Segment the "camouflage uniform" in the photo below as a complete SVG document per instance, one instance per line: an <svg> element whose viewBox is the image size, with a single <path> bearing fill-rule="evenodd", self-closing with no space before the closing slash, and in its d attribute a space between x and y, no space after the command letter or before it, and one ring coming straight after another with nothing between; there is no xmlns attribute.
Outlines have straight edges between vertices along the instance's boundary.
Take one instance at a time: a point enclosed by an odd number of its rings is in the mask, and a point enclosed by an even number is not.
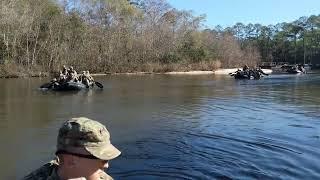
<svg viewBox="0 0 320 180"><path fill-rule="evenodd" d="M110 141L110 135L108 131L105 126L96 121L91 120L87 118L82 117L80 118L74 118L65 122L59 130L59 134L57 140L57 153L60 152L78 153L87 156L93 156L96 158L103 160L110 160L120 155L121 153L118 149L113 146ZM38 169L26 176L23 180L60 180L57 172L59 165L58 158L44 165ZM100 179L105 180L112 180L112 177L107 174L102 169L99 173Z"/></svg>
<svg viewBox="0 0 320 180"><path fill-rule="evenodd" d="M56 160L54 160L44 165L38 169L34 171L25 177L23 180L60 180L59 176L57 175L58 163Z"/></svg>
<svg viewBox="0 0 320 180"><path fill-rule="evenodd" d="M25 177L23 180L61 180L57 173L58 168L58 164L56 160L52 160L52 161L44 165L38 169L34 171ZM100 179L103 180L113 180L113 178L104 172L102 170L100 174Z"/></svg>

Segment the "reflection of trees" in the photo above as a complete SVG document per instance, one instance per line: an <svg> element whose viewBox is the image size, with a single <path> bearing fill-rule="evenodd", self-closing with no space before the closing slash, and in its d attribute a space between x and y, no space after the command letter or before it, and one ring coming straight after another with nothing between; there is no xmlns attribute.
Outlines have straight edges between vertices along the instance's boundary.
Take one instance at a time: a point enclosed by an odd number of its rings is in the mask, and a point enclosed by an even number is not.
<svg viewBox="0 0 320 180"><path fill-rule="evenodd" d="M205 99L232 99L245 98L252 95L256 97L277 103L295 105L306 108L313 108L319 106L320 102L320 98L319 83L310 75L304 79L304 76L290 76L282 78L281 76L275 76L257 81L235 81L229 77L223 76L210 76L206 75L188 76L157 75L151 76L116 76L109 79L99 80L106 85L112 84L112 89L106 89L102 91L83 92L75 94L62 93L64 94L50 92L43 94L35 89L40 83L36 80L13 79L9 80L3 80L3 87L0 91L1 102L0 107L2 126L11 129L30 127L40 127L46 125L55 119L56 115L66 116L77 115L87 115L98 116L110 111L110 115L117 117L117 113L122 110L137 116L137 112L142 112L141 117L145 116L145 113L156 111L163 108L162 105L171 106L173 112L175 107L179 107L182 105L189 108L187 112L192 112L194 108L198 108L203 104ZM250 96L246 98L250 101Z"/></svg>
<svg viewBox="0 0 320 180"><path fill-rule="evenodd" d="M309 75L305 76L281 76L273 75L267 78L257 81L238 81L226 76L217 76L199 75L195 76L177 75L154 75L156 76L116 77L112 80L112 85L120 90L113 91L109 98L113 105L118 108L125 108L126 111L143 111L146 113L150 113L161 110L166 109L166 113L177 113L180 111L186 115L193 115L199 111L204 106L215 104L223 106L232 106L243 101L254 106L257 102L262 107L271 103L294 105L296 107L302 107L307 110L311 110L320 111L316 108L320 102L320 96L319 85L314 78ZM222 104L218 104L223 101L227 101Z"/></svg>
<svg viewBox="0 0 320 180"><path fill-rule="evenodd" d="M54 110L55 106L46 97L42 96L40 92L37 92L36 88L39 84L37 80L31 79L4 79L2 83L3 87L0 90L1 106L1 110L3 115L2 120L6 122L6 127L16 129L20 127L22 128L29 127L32 123L32 127L37 126L41 126L48 123L50 120L50 115Z"/></svg>
<svg viewBox="0 0 320 180"><path fill-rule="evenodd" d="M116 119L127 119L127 116L133 117L125 123L136 125L137 121L144 123L149 123L144 120L150 120L156 113L156 116L161 115L166 116L171 114L171 116L179 112L185 115L192 114L196 114L203 105L206 104L205 99L224 98L222 97L229 98L236 95L231 85L235 82L227 76L219 76L220 80L217 80L213 75L198 75L194 76L182 75L157 75L151 76L120 76L114 77L108 82L112 84L113 89L112 92L105 93L106 99L104 106L109 109L111 115L115 116L113 112L123 111L122 115L117 115Z"/></svg>
<svg viewBox="0 0 320 180"><path fill-rule="evenodd" d="M0 79L2 86L0 90L0 143L5 145L0 152L3 155L0 159L5 165L0 163L0 179L19 179L29 171L35 168L51 158L55 149L55 144L57 133L57 128L61 125L61 121L65 121L66 119L79 114L85 115L91 108L86 104L94 104L91 101L91 92L81 92L77 93L67 92L66 93L44 92L37 89L37 87L47 80L33 79ZM14 175L13 178L8 178L9 175Z"/></svg>
<svg viewBox="0 0 320 180"><path fill-rule="evenodd" d="M179 129L201 126L208 122L198 121L207 118L218 118L235 116L237 112L233 112L239 104L245 111L250 113L251 109L246 109L242 106L253 106L258 104L262 108L270 103L292 106L296 109L300 108L304 112L312 112L305 115L319 116L320 108L320 80L315 76L309 74L301 76L291 76L275 75L256 81L237 81L227 76L199 75L194 76L182 75L111 76L97 80L105 85L105 90L74 93L40 93L36 88L42 83L38 79L20 79L0 80L3 86L0 90L0 128L1 132L0 141L7 146L2 151L1 162L17 162L18 156L13 159L9 155L13 150L18 151L21 146L24 152L20 152L24 156L33 153L41 153L42 158L51 156L46 153L54 149L53 144L45 148L43 144L36 144L40 141L46 145L50 144L54 141L57 131L49 125L61 123L54 120L65 120L66 117L83 115L102 120L107 125L112 124L111 134L125 142L126 137L121 136L123 132L117 132L118 129L129 128L131 133L137 131L138 136L146 136L140 131L155 127L153 119L159 123ZM0 174L2 175L14 168L15 164L6 164L6 167L1 166ZM32 161L31 156L23 160L28 163L35 162L40 163L37 159ZM183 123L186 119L197 123ZM50 138L50 142L43 142L43 139ZM36 137L44 134L44 137Z"/></svg>
<svg viewBox="0 0 320 180"><path fill-rule="evenodd" d="M35 153L38 156L39 149L38 148L40 144L44 144L40 139L45 137L34 136L32 132L32 128L40 128L49 124L52 120L52 114L54 111L54 107L47 98L43 97L39 92L36 92L36 88L39 84L37 80L31 79L0 79L2 86L0 89L0 133L0 143L4 145L0 152L2 155L0 159L0 179L17 179L17 174L16 170L19 165L17 162L27 159L29 153ZM25 161L21 164L28 166ZM31 147L34 151L29 151ZM34 158L34 154L30 156ZM25 167L20 169L26 169Z"/></svg>
<svg viewBox="0 0 320 180"><path fill-rule="evenodd" d="M111 93L115 93L114 96L122 96L120 95L133 96L129 98L131 98L156 102L160 102L164 98L170 98L169 101L176 101L179 103L185 101L192 100L196 99L192 97L207 97L205 96L215 97L228 96L233 94L233 91L217 91L216 87L217 88L221 89L221 85L226 83L233 84L233 81L226 80L226 82L222 80L219 82L215 82L215 78L213 76L203 75L190 76L186 75L157 75L151 76L138 76L125 78L123 77L117 77L112 81L118 84L113 84L113 86L118 86L119 90ZM223 76L219 76L219 78L227 79L231 79L230 78ZM116 82L116 79L123 81L124 82Z"/></svg>

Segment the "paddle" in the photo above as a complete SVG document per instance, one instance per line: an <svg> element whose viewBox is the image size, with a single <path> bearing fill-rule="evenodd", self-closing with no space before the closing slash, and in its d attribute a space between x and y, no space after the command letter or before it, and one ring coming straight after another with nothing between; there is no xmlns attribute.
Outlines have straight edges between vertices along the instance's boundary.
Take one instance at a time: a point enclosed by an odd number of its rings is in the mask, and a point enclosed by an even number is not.
<svg viewBox="0 0 320 180"><path fill-rule="evenodd" d="M264 75L269 76L269 74L265 73L264 73L261 69L257 71Z"/></svg>
<svg viewBox="0 0 320 180"><path fill-rule="evenodd" d="M51 88L53 84L51 83L46 83L42 85L41 84L40 88L45 88L50 89Z"/></svg>
<svg viewBox="0 0 320 180"><path fill-rule="evenodd" d="M239 71L240 72L242 71L238 69L238 70L234 72L230 72L229 75L232 76L236 75Z"/></svg>
<svg viewBox="0 0 320 180"><path fill-rule="evenodd" d="M96 81L94 81L97 86L102 89L103 89L103 85L100 83Z"/></svg>
<svg viewBox="0 0 320 180"><path fill-rule="evenodd" d="M235 71L237 72L229 73L230 76L234 76L240 71Z"/></svg>

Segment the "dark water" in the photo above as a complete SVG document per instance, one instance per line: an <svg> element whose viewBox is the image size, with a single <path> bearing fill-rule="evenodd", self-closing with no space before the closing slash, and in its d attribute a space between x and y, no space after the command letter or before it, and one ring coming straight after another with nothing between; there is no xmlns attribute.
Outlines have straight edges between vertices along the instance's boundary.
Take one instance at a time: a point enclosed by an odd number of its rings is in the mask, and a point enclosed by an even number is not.
<svg viewBox="0 0 320 180"><path fill-rule="evenodd" d="M110 130L113 143L122 151L122 156L110 162L108 173L116 179L305 179L320 179L320 74L297 75L272 75L261 80L237 81L230 77L209 75L187 76L154 75L136 76L110 76L97 78L105 87L104 91L97 90L68 93L42 92L36 89L39 86L48 79L0 79L0 138L0 179L19 179L32 170L53 158L58 127L69 117L86 116L103 122Z"/></svg>

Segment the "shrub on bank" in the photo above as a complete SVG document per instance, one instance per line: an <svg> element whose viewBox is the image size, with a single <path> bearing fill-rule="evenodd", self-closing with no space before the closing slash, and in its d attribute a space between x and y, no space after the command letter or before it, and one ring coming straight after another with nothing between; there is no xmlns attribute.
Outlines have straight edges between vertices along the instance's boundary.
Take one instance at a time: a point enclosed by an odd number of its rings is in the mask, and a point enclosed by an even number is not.
<svg viewBox="0 0 320 180"><path fill-rule="evenodd" d="M0 78L9 78L28 77L45 77L49 75L49 73L47 72L42 71L40 67L36 66L35 66L31 68L26 68L25 66L19 65L12 63L9 63L5 64L0 64Z"/></svg>

